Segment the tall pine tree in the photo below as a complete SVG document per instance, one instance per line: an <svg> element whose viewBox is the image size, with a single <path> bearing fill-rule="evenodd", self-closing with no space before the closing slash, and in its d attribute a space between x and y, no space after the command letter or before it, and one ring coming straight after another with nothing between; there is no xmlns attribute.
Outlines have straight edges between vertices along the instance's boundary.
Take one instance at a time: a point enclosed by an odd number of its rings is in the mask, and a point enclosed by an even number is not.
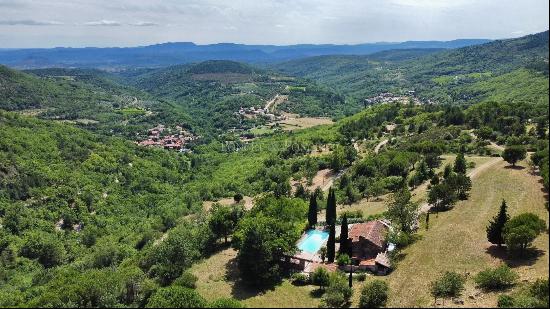
<svg viewBox="0 0 550 309"><path fill-rule="evenodd" d="M501 247L504 242L503 232L504 226L510 218L507 212L507 206L505 200L503 200L498 215L494 217L487 227L487 235L488 241Z"/></svg>
<svg viewBox="0 0 550 309"><path fill-rule="evenodd" d="M346 254L350 255L349 245L348 224L347 216L344 213L342 220L341 226L340 241L339 253L342 254Z"/></svg>
<svg viewBox="0 0 550 309"><path fill-rule="evenodd" d="M336 225L333 224L329 225L329 237L327 243L327 259L328 263L333 263L335 259L335 226Z"/></svg>
<svg viewBox="0 0 550 309"><path fill-rule="evenodd" d="M314 227L317 223L317 214L318 208L316 195L315 194L311 194L310 198L308 216L308 222L310 227Z"/></svg>
<svg viewBox="0 0 550 309"><path fill-rule="evenodd" d="M453 171L456 173L465 174L467 170L467 164L463 153L461 151L457 156L455 160L455 165L454 163Z"/></svg>

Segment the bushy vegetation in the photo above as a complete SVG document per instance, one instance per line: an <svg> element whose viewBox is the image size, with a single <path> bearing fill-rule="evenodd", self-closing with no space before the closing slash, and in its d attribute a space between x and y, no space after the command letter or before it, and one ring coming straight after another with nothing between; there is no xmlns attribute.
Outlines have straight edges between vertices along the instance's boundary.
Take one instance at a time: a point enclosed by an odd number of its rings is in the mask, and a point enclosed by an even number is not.
<svg viewBox="0 0 550 309"><path fill-rule="evenodd" d="M480 287L487 290L499 290L503 289L508 288L514 285L519 277L511 268L504 264L494 269L487 269L481 272L476 275L475 280L476 284Z"/></svg>
<svg viewBox="0 0 550 309"><path fill-rule="evenodd" d="M504 239L508 249L512 252L524 254L536 237L546 229L546 223L536 215L531 213L525 213L516 216L509 220L504 226L503 233Z"/></svg>
<svg viewBox="0 0 550 309"><path fill-rule="evenodd" d="M388 293L389 289L388 285L385 281L379 280L373 280L367 283L362 287L359 303L359 308L380 308L385 306L388 299Z"/></svg>
<svg viewBox="0 0 550 309"><path fill-rule="evenodd" d="M510 295L504 294L499 296L498 303L498 308L544 308L548 307L549 303L548 288L548 279L538 279L538 280L524 288Z"/></svg>
<svg viewBox="0 0 550 309"><path fill-rule="evenodd" d="M457 273L453 272L445 272L440 278L436 280L431 283L431 294L436 298L440 297L443 298L455 297L460 296L464 288L465 278L461 275Z"/></svg>
<svg viewBox="0 0 550 309"><path fill-rule="evenodd" d="M269 286L281 279L282 272L280 263L287 256L292 256L296 250L295 245L305 227L305 220L307 208L305 202L299 199L279 198L268 196L257 201L255 206L240 222L234 235L233 246L239 250L237 258L238 264L242 278L249 284L257 286Z"/></svg>
<svg viewBox="0 0 550 309"><path fill-rule="evenodd" d="M323 297L323 304L328 308L342 308L348 306L351 298L353 294L352 288L348 286L348 281L345 275L337 271L336 271L329 274L329 279L328 286Z"/></svg>

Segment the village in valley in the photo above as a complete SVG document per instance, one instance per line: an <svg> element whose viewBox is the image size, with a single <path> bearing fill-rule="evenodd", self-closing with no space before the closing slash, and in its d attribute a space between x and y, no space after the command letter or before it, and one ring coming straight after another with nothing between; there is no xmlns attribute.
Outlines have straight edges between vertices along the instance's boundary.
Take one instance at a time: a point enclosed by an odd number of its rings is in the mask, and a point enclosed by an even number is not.
<svg viewBox="0 0 550 309"><path fill-rule="evenodd" d="M155 127L148 130L146 139L136 142L138 145L148 147L158 147L170 150L175 150L181 152L190 152L189 144L198 140L200 137L185 129L181 126L177 126L173 129L160 124Z"/></svg>

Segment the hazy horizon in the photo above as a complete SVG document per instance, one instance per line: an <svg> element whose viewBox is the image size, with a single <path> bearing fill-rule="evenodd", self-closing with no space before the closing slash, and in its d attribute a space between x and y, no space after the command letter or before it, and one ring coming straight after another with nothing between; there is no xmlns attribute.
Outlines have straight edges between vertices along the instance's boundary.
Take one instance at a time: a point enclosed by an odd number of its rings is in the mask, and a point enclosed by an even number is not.
<svg viewBox="0 0 550 309"><path fill-rule="evenodd" d="M415 40L393 41L359 42L361 43L310 43L280 44L271 44L267 43L263 44L251 44L239 42L215 42L202 44L190 41L174 41L156 42L148 44L144 44L123 46L64 46L38 47L0 47L0 49L46 49L65 48L69 49L88 48L135 48L169 44L193 44L196 46L207 46L229 44L251 46L275 46L279 47L292 46L308 46L306 45L321 46L325 45L328 46L332 45L337 46L349 46L366 45L370 44L374 45L379 44L381 45L386 44L398 44L408 42L447 42L465 40L502 40L513 39L513 37L501 38L458 38L446 40ZM534 33L528 33L521 36L536 34Z"/></svg>
<svg viewBox="0 0 550 309"><path fill-rule="evenodd" d="M0 8L4 13L0 20L0 48L103 47L125 47L144 46L169 42L193 42L199 45L230 43L253 45L342 44L352 45L385 42L424 41L449 41L457 39L501 39L517 37L548 30L548 1L540 0L516 1L508 0L504 1L444 0L439 1L421 0L348 0L335 2L330 0L266 0L262 1L238 0L230 2L218 0L189 0L185 1L165 0L137 1L124 0L120 1L54 0L37 2L28 0L0 0Z"/></svg>

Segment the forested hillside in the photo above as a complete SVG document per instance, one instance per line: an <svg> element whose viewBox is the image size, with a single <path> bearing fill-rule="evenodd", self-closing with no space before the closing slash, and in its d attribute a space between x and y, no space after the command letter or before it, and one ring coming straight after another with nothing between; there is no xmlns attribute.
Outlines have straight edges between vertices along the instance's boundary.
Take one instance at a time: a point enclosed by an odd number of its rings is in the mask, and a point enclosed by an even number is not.
<svg viewBox="0 0 550 309"><path fill-rule="evenodd" d="M381 92L404 92L408 90L415 90L418 96L441 103L469 102L485 98L481 95L464 97L463 89L476 90L478 82L480 88L493 82L492 78L521 69L526 69L532 73L522 76L530 80L535 80L548 77L548 31L516 39L505 40L451 50L432 53L427 55L418 54L410 57L397 57L404 51L390 51L368 56L328 56L298 60L275 65L274 67L285 73L312 79L346 93L357 100L376 95ZM541 87L530 90L542 98Z"/></svg>
<svg viewBox="0 0 550 309"><path fill-rule="evenodd" d="M317 116L344 116L349 111L342 97L332 94L330 90L319 86L311 81L304 81L252 67L246 64L228 61L208 61L196 64L176 66L146 72L142 74L133 74L128 77L130 84L151 94L156 97L172 101L181 106L184 110L202 121L202 126L225 130L237 127L249 128L254 125L263 123L240 118L234 115L241 108L262 108L277 94L289 95L288 104L282 106L285 111L299 114Z"/></svg>
<svg viewBox="0 0 550 309"><path fill-rule="evenodd" d="M117 134L131 138L137 133L143 132L159 123L175 124L192 124L192 119L187 115L170 104L153 98L145 92L121 84L116 76L101 71L73 69L47 69L32 71L25 73L0 66L0 108L5 110L16 111L46 119L70 122L87 129L105 134Z"/></svg>

